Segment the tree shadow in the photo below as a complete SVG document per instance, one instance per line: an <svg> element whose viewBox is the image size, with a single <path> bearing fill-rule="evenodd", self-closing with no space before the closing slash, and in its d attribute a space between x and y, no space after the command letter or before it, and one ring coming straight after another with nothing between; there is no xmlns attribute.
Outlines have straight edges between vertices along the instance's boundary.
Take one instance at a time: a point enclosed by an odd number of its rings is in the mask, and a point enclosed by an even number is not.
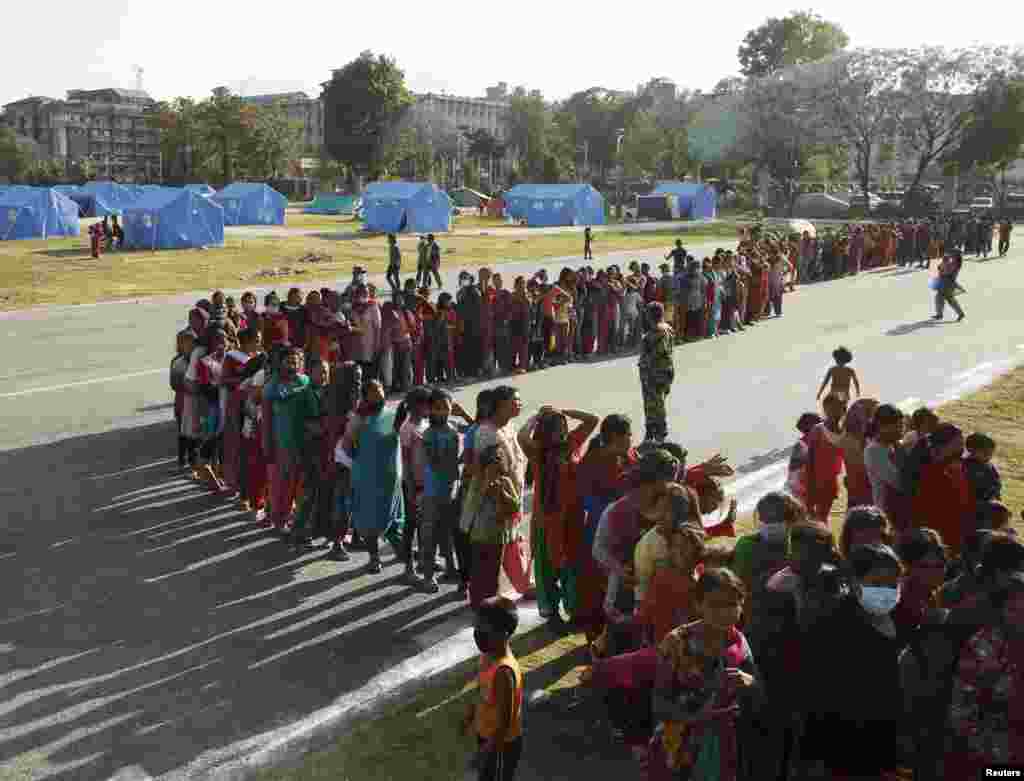
<svg viewBox="0 0 1024 781"><path fill-rule="evenodd" d="M935 320L931 318L897 326L886 331L884 335L891 336L901 336L910 334L920 330L942 326L946 322L941 320Z"/></svg>
<svg viewBox="0 0 1024 781"><path fill-rule="evenodd" d="M4 492L6 515L0 527L0 586L8 596L1 618L0 680L5 696L0 708L0 753L13 765L32 765L39 778L106 778L135 765L154 777L183 768L200 755L260 736L331 704L385 670L469 625L469 614L450 586L435 595L423 595L398 581L402 570L387 558L383 575L364 574L365 553L343 564L327 560L323 551L297 552L224 501L181 476L168 454L176 443L172 422L69 439L0 453L0 466L16 489Z"/></svg>

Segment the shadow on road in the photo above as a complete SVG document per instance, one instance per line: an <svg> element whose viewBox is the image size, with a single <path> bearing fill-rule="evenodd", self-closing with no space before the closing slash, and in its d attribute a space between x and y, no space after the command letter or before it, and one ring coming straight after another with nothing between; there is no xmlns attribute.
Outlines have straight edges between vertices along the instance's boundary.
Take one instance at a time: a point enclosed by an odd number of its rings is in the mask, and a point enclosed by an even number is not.
<svg viewBox="0 0 1024 781"><path fill-rule="evenodd" d="M944 321L935 320L930 318L925 320L904 324L885 331L886 336L903 336L920 330L934 327L938 327L944 324Z"/></svg>
<svg viewBox="0 0 1024 781"><path fill-rule="evenodd" d="M3 768L17 767L33 778L102 779L135 764L154 777L183 767L200 753L262 734L325 706L382 671L468 624L468 613L449 588L429 598L397 583L400 569L394 565L378 576L362 575L365 553L344 564L327 561L321 552L297 553L228 504L172 471L173 426L160 423L0 453L0 466L13 489L3 490L6 514L0 533L0 587L7 598L0 619L0 754Z"/></svg>

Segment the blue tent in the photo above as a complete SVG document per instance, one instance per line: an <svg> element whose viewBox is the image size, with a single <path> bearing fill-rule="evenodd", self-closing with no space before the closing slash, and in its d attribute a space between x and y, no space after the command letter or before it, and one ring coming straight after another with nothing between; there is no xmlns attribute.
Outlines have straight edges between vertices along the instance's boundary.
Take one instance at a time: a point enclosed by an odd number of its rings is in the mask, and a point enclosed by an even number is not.
<svg viewBox="0 0 1024 781"><path fill-rule="evenodd" d="M41 239L81 235L77 204L51 188L11 187L0 193L0 240Z"/></svg>
<svg viewBox="0 0 1024 781"><path fill-rule="evenodd" d="M134 203L140 195L135 188L110 181L91 181L84 184L79 191L94 196L97 212L86 216L106 216L112 214L120 214L128 206Z"/></svg>
<svg viewBox="0 0 1024 781"><path fill-rule="evenodd" d="M224 208L225 225L283 225L285 220L285 211L287 204L287 198L266 184L235 182L211 197Z"/></svg>
<svg viewBox="0 0 1024 781"><path fill-rule="evenodd" d="M605 214L604 197L589 184L519 184L503 194L507 215L518 221L526 220L527 225L541 227L556 226L605 225Z"/></svg>
<svg viewBox="0 0 1024 781"><path fill-rule="evenodd" d="M123 225L126 247L138 249L178 249L222 245L224 241L224 209L212 200L184 188L165 188L158 191L149 191L124 212Z"/></svg>
<svg viewBox="0 0 1024 781"><path fill-rule="evenodd" d="M418 182L393 181L370 183L362 194L362 210L365 230L377 232L395 233L404 231L421 233L444 232L450 229L452 205L450 197L431 182Z"/></svg>
<svg viewBox="0 0 1024 781"><path fill-rule="evenodd" d="M356 198L352 195L341 195L326 193L318 193L310 204L303 209L303 213L308 214L335 215L352 215L355 210Z"/></svg>
<svg viewBox="0 0 1024 781"><path fill-rule="evenodd" d="M717 190L712 186L698 183L675 181L659 181L656 185L651 194L672 194L678 197L680 213L686 215L688 219L714 219L717 214Z"/></svg>
<svg viewBox="0 0 1024 781"><path fill-rule="evenodd" d="M186 184L184 189L188 189L196 193L210 198L216 194L216 190L208 184Z"/></svg>

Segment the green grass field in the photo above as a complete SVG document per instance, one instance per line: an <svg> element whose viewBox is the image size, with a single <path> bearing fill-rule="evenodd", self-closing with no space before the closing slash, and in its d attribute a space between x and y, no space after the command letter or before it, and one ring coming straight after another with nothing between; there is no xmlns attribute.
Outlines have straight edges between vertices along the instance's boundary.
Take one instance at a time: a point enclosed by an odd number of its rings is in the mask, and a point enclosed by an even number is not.
<svg viewBox="0 0 1024 781"><path fill-rule="evenodd" d="M385 271L387 252L385 236L357 236L358 224L349 219L300 214L309 220L303 225L289 215L288 226L324 231L310 236L227 235L224 246L204 249L112 252L95 261L90 256L87 234L77 238L37 241L0 242L0 311L50 304L76 304L220 288L234 289L256 283L256 274L262 270L290 267L304 272L274 278L276 284L346 275L355 263L367 267L372 273ZM445 265L471 266L572 255L582 251L579 233L533 234L525 229L484 236L454 233L440 237ZM622 233L613 229L595 235L595 252L668 247L677 235L677 231L637 234ZM688 241L736 238L736 226L722 223L685 231ZM403 237L402 244L407 266L412 260L416 237ZM299 259L312 253L330 258L326 262L299 264ZM481 221L474 228L488 227Z"/></svg>

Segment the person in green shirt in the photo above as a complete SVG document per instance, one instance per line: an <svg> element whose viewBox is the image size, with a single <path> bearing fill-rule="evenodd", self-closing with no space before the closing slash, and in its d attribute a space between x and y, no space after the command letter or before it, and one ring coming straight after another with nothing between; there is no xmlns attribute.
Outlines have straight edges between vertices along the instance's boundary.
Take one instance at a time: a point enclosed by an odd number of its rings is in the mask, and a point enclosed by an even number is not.
<svg viewBox="0 0 1024 781"><path fill-rule="evenodd" d="M327 534L334 499L333 458L326 442L327 407L326 395L330 382L330 368L326 361L313 361L310 368L309 383L297 396L297 416L302 422L304 437L304 445L302 453L303 475L303 497L292 534L292 542L297 547L310 547L313 538Z"/></svg>
<svg viewBox="0 0 1024 781"><path fill-rule="evenodd" d="M304 397L304 391L309 384L309 377L302 373L303 361L303 350L290 346L282 364L280 375L264 388L264 398L271 403L275 462L275 472L272 484L272 499L271 504L273 525L280 530L284 530L291 515L298 488L302 465L302 454L305 441L305 422L304 411L308 402Z"/></svg>
<svg viewBox="0 0 1024 781"><path fill-rule="evenodd" d="M749 594L757 591L768 577L784 567L787 562L787 546L786 535L788 527L805 519L805 514L799 502L787 494L776 491L767 494L760 499L755 510L760 526L757 531L739 538L734 548L732 563L732 570L744 581Z"/></svg>

